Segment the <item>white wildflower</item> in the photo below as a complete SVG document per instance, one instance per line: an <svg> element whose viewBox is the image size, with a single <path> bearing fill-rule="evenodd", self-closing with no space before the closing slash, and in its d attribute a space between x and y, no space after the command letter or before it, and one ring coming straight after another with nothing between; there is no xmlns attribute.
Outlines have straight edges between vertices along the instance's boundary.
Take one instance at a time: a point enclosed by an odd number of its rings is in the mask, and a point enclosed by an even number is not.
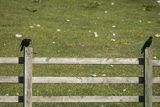
<svg viewBox="0 0 160 107"><path fill-rule="evenodd" d="M111 5L114 5L114 2L112 2Z"/></svg>
<svg viewBox="0 0 160 107"><path fill-rule="evenodd" d="M126 89L123 89L123 92L126 92Z"/></svg>
<svg viewBox="0 0 160 107"><path fill-rule="evenodd" d="M108 11L104 11L105 14L109 12Z"/></svg>
<svg viewBox="0 0 160 107"><path fill-rule="evenodd" d="M91 33L91 30L87 31L90 33Z"/></svg>
<svg viewBox="0 0 160 107"><path fill-rule="evenodd" d="M65 20L68 22L71 20L67 19Z"/></svg>
<svg viewBox="0 0 160 107"><path fill-rule="evenodd" d="M51 43L55 44L57 42L54 41Z"/></svg>
<svg viewBox="0 0 160 107"><path fill-rule="evenodd" d="M160 0L157 0L157 3L160 4Z"/></svg>
<svg viewBox="0 0 160 107"><path fill-rule="evenodd" d="M9 94L5 94L5 96L9 96Z"/></svg>
<svg viewBox="0 0 160 107"><path fill-rule="evenodd" d="M114 33L111 35L116 36L116 34Z"/></svg>
<svg viewBox="0 0 160 107"><path fill-rule="evenodd" d="M139 20L140 24L142 21L143 20Z"/></svg>
<svg viewBox="0 0 160 107"><path fill-rule="evenodd" d="M110 65L110 67L114 67L114 65Z"/></svg>
<svg viewBox="0 0 160 107"><path fill-rule="evenodd" d="M57 32L60 32L61 30L62 29L57 29Z"/></svg>
<svg viewBox="0 0 160 107"><path fill-rule="evenodd" d="M97 37L99 36L96 31L95 33L94 31L94 36Z"/></svg>
<svg viewBox="0 0 160 107"><path fill-rule="evenodd" d="M92 77L96 77L97 75L96 74L92 74Z"/></svg>
<svg viewBox="0 0 160 107"><path fill-rule="evenodd" d="M115 42L116 40L112 38L111 41Z"/></svg>
<svg viewBox="0 0 160 107"><path fill-rule="evenodd" d="M35 26L40 27L42 26L38 24Z"/></svg>
<svg viewBox="0 0 160 107"><path fill-rule="evenodd" d="M20 34L16 34L15 37L20 38L23 36Z"/></svg>
<svg viewBox="0 0 160 107"><path fill-rule="evenodd" d="M31 29L35 27L33 26L29 26Z"/></svg>
<svg viewBox="0 0 160 107"><path fill-rule="evenodd" d="M156 55L155 57L154 55L153 59L157 59Z"/></svg>
<svg viewBox="0 0 160 107"><path fill-rule="evenodd" d="M151 21L147 21L147 23L151 23Z"/></svg>
<svg viewBox="0 0 160 107"><path fill-rule="evenodd" d="M116 26L117 25L112 25L112 28L115 28Z"/></svg>
<svg viewBox="0 0 160 107"><path fill-rule="evenodd" d="M16 95L19 96L19 93L17 91Z"/></svg>
<svg viewBox="0 0 160 107"><path fill-rule="evenodd" d="M159 38L160 36L160 34L155 34L155 37Z"/></svg>
<svg viewBox="0 0 160 107"><path fill-rule="evenodd" d="M103 74L101 75L105 77L106 75L107 74Z"/></svg>

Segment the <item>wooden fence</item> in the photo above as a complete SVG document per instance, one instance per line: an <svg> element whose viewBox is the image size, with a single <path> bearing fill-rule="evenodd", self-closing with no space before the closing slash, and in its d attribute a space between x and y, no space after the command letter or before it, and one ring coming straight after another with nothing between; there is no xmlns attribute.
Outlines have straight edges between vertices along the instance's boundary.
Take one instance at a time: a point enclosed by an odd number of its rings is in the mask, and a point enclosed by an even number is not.
<svg viewBox="0 0 160 107"><path fill-rule="evenodd" d="M0 64L24 64L24 77L12 76L0 76L0 83L24 83L24 92L23 96L0 96L0 102L23 102L24 106L25 107L32 107L32 102L144 102L144 106L147 107L152 107L152 102L160 102L160 96L152 96L152 83L160 83L160 77L156 77L152 78L152 67L155 66L160 66L160 60L152 60L152 57L150 52L148 48L145 50L144 58L49 58L45 57L39 58L32 58L32 48L25 48L24 55L24 57L0 57ZM32 64L129 64L140 65L144 65L144 77L32 77ZM82 83L91 83L89 84L101 83L101 84L105 83L110 84L108 83L125 84L144 84L144 96L32 96L32 83L77 83L75 84Z"/></svg>

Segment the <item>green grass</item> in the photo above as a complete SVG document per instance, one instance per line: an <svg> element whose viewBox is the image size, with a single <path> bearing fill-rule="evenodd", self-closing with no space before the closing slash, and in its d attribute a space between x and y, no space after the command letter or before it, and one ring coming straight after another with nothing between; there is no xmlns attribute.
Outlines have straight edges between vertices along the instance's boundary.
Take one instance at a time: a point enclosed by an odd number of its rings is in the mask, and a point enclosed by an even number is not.
<svg viewBox="0 0 160 107"><path fill-rule="evenodd" d="M134 57L132 58L140 57L144 57L140 54L140 50L145 40L151 35L160 34L160 16L158 15L160 8L156 2L156 0L42 0L42 3L34 3L30 0L0 0L0 51L0 57L23 56L23 53L18 52L20 43L23 38L30 38L33 40L32 46L35 53L33 57L105 57L109 58L116 57ZM33 76L91 76L95 74L100 77L104 74L111 77L122 76L132 77L133 76L143 76L143 67L135 65L134 66L128 65L114 65L113 67L109 65L33 65ZM143 95L143 85L128 85L122 84L120 85L112 84L43 84L33 84L33 95L62 95L60 96L67 95ZM33 107L110 107L143 107L143 103L33 103ZM2 64L0 67L0 76L23 76L23 65L8 65ZM0 84L0 95L23 95L23 84ZM160 56L159 38L154 37L153 43L151 47L153 56L156 56L159 60ZM0 107L22 107L23 104L13 103L0 103ZM159 84L153 84L153 95L160 95L160 88ZM159 68L154 66L153 76L160 76ZM38 11L34 13L29 12L24 8L37 9ZM16 38L15 34L23 34L22 38ZM153 107L159 107L160 103L154 103ZM95 37L93 32L97 32L99 36ZM36 27L35 24L40 24L42 27ZM123 89L128 90L123 93ZM114 5L110 5L113 1ZM115 28L111 27L115 24ZM34 28L30 28L30 26L34 26ZM58 33L57 29L61 29ZM111 39L115 39L114 43ZM113 35L115 33L115 37Z"/></svg>

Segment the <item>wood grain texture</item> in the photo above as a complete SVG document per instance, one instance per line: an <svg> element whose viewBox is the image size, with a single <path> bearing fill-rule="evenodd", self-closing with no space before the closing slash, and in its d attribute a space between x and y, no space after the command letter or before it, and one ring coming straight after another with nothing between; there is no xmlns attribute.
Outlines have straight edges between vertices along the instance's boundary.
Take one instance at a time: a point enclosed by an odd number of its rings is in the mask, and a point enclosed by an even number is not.
<svg viewBox="0 0 160 107"><path fill-rule="evenodd" d="M32 96L32 102L142 102L142 100L140 100L140 97L142 96ZM19 96L0 96L0 102L20 102L24 99L20 99L23 97ZM153 102L160 102L160 96L153 96L153 98L152 96Z"/></svg>
<svg viewBox="0 0 160 107"><path fill-rule="evenodd" d="M139 59L137 58L50 58L44 57L42 58L35 58L33 59L33 63L38 64L139 64Z"/></svg>
<svg viewBox="0 0 160 107"><path fill-rule="evenodd" d="M139 102L139 97L137 96L47 96L49 97L45 96L38 96L36 97L35 95L33 102Z"/></svg>
<svg viewBox="0 0 160 107"><path fill-rule="evenodd" d="M24 107L32 107L32 49L27 47L26 49L25 47L24 57L25 55L24 64Z"/></svg>
<svg viewBox="0 0 160 107"><path fill-rule="evenodd" d="M58 58L50 57L52 58L42 57L36 57L32 59L34 61L31 63L36 64L127 64L125 65L129 64L140 65L138 64L142 65L143 63L143 59L141 58ZM0 57L0 64L16 64L23 63L23 58L21 57ZM160 66L160 60L152 60L153 64L153 66Z"/></svg>
<svg viewBox="0 0 160 107"><path fill-rule="evenodd" d="M0 64L18 64L19 60L18 61L18 57L0 57Z"/></svg>
<svg viewBox="0 0 160 107"><path fill-rule="evenodd" d="M103 83L101 84L105 83L109 84L110 83L117 83L115 84L122 83L139 83L139 78L135 77L34 77L33 79L34 83Z"/></svg>
<svg viewBox="0 0 160 107"><path fill-rule="evenodd" d="M145 56L144 54L145 60L144 72L145 80L145 87L144 85L145 91L144 95L145 97L145 107L152 107L152 56L149 50L149 48L146 48L145 51Z"/></svg>
<svg viewBox="0 0 160 107"><path fill-rule="evenodd" d="M129 84L133 83L134 84L143 83L144 78L140 77L32 77L32 83L93 83L91 84L98 83L108 83L106 84L112 83L112 84L114 83L116 84L120 83L118 84L125 83L131 83ZM22 83L23 81L23 77L13 76L0 76L0 83ZM152 81L152 83L160 83L160 77L154 77Z"/></svg>

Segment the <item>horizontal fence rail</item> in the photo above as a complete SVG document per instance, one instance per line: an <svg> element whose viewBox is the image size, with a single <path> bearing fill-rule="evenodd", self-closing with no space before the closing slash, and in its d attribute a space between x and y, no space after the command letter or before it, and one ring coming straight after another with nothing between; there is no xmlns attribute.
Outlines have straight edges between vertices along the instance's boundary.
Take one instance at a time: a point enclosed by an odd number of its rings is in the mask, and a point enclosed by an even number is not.
<svg viewBox="0 0 160 107"><path fill-rule="evenodd" d="M143 96L32 96L32 102L144 102L144 100ZM23 102L23 96L0 96L0 102ZM152 98L153 102L160 102L160 96L153 96Z"/></svg>
<svg viewBox="0 0 160 107"><path fill-rule="evenodd" d="M34 58L33 61L33 63L40 64L139 64L139 59L135 58Z"/></svg>
<svg viewBox="0 0 160 107"><path fill-rule="evenodd" d="M139 65L143 65L144 63L144 62L143 58L52 58L42 57L40 58L36 57L32 59L32 63L35 64L124 64L129 65L127 64ZM22 57L0 57L0 64L23 64L24 60L24 58ZM160 60L152 60L153 64L153 66L160 66Z"/></svg>
<svg viewBox="0 0 160 107"><path fill-rule="evenodd" d="M86 83L90 84L103 83L101 84L105 83L110 84L108 83L123 84L121 83L129 84L133 83L134 84L142 83L144 82L144 78L142 77L32 77L32 83ZM23 77L13 76L0 76L0 83L23 83ZM160 83L160 77L154 77L152 81L152 83Z"/></svg>
<svg viewBox="0 0 160 107"><path fill-rule="evenodd" d="M24 57L0 57L0 64L23 64L24 66L24 72L23 77L15 76L0 76L0 83L23 83L23 96L0 96L0 102L23 102L24 106L25 107L32 107L32 102L144 102L144 107L152 107L152 102L160 102L160 96L153 96L152 93L152 83L160 83L160 77L152 77L153 66L160 66L160 60L152 60L152 56L149 48L145 48L144 58L65 58L43 57L36 57L32 58L32 48L25 48L24 55ZM124 65L143 65L144 75L143 77L32 77L32 64L96 64L101 65L99 64L107 65L111 64ZM144 95L142 96L32 96L32 84L38 84L40 83L44 84L42 83L65 84L74 84L72 83L79 84L144 84Z"/></svg>

